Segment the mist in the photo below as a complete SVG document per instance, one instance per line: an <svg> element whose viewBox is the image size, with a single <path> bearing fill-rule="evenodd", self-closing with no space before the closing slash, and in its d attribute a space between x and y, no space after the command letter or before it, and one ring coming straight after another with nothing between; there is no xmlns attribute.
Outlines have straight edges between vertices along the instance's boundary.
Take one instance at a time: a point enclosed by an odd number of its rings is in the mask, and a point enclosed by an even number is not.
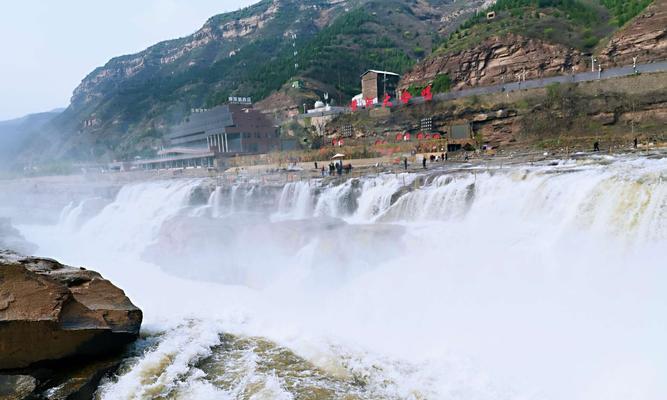
<svg viewBox="0 0 667 400"><path fill-rule="evenodd" d="M43 210L41 221L27 219L20 204L2 204L1 211L11 217L26 238L39 246L38 253L75 265L92 266L120 285L145 313L145 350L129 361L120 376L103 386L102 398L150 397L156 394L184 398L288 398L312 391L362 399L464 398L469 399L663 399L667 391L662 374L667 368L666 325L663 316L667 277L662 260L667 232L666 159L625 156L561 162L556 165L521 165L508 168L481 168L416 175L384 174L326 184L317 180L270 186L257 182L220 185L209 179L177 179L86 188L86 183L69 186L63 196L56 185L36 194L34 186L13 189L35 199L52 196L58 204Z"/></svg>

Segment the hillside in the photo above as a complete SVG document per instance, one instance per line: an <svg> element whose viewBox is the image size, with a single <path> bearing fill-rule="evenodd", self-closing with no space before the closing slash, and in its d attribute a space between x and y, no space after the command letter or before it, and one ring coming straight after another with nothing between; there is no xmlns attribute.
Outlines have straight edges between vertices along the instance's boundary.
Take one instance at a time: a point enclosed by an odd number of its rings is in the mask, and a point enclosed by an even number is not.
<svg viewBox="0 0 667 400"><path fill-rule="evenodd" d="M642 17L633 18L642 13L652 1L645 0L498 0L493 6L469 19L454 32L425 60L417 65L405 75L402 84L405 88L422 86L434 80L440 75L447 75L454 88L495 84L522 79L535 79L552 75L584 71L590 68L590 54L600 54L599 48L609 37L624 38L627 32L626 23L634 24ZM605 61L606 68L614 65L616 50L611 48ZM654 24L643 24L639 31L645 33L653 26L658 26L654 20ZM664 7L665 0L657 0L652 7ZM650 56L656 59L662 57L658 51ZM492 19L487 18L488 12L496 13Z"/></svg>
<svg viewBox="0 0 667 400"><path fill-rule="evenodd" d="M275 94L284 99L287 108L327 91L339 102L345 102L360 90L358 77L367 68L386 68L403 72L431 51L435 43L473 13L485 1L447 0L264 0L243 10L213 17L193 35L160 43L136 54L117 57L90 73L75 90L69 108L56 120L44 141L56 157L89 160L105 160L152 154L163 143L162 138L169 126L182 120L192 108L210 107L223 102L230 96L249 96L270 107L274 104L268 97ZM282 90L295 80L307 82L302 91ZM25 162L34 156L28 153Z"/></svg>
<svg viewBox="0 0 667 400"><path fill-rule="evenodd" d="M9 167L16 153L29 144L33 138L37 137L44 128L56 117L63 111L61 109L48 112L33 114L20 118L12 120L0 122L0 170Z"/></svg>

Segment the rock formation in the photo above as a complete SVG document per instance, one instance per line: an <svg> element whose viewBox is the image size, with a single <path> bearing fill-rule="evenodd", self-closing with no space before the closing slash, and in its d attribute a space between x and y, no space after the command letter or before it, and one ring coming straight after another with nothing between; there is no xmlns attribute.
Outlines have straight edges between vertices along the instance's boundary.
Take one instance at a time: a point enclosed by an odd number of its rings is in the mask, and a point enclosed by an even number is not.
<svg viewBox="0 0 667 400"><path fill-rule="evenodd" d="M406 88L412 85L424 85L433 80L440 74L448 74L452 81L454 90L469 87L491 85L517 81L521 79L527 80L570 73L574 70L580 72L585 71L585 59L579 51L557 44L548 43L540 40L511 34L501 37L491 37L474 47L455 53L445 53L431 57L422 62L404 76L401 82L401 88Z"/></svg>
<svg viewBox="0 0 667 400"><path fill-rule="evenodd" d="M137 339L142 319L142 312L125 296L124 292L96 272L65 266L53 260L23 256L7 251L0 251L0 399L42 398L45 393L51 393L46 398L91 398L103 376L116 368L121 363L124 346Z"/></svg>
<svg viewBox="0 0 667 400"><path fill-rule="evenodd" d="M3 251L0 256L0 369L22 368L41 361L55 360L77 356L94 356L115 351L138 337L143 312L132 304L122 291L96 272L64 266L53 260L20 256L14 253Z"/></svg>
<svg viewBox="0 0 667 400"><path fill-rule="evenodd" d="M645 63L667 59L667 1L659 0L650 5L646 10L622 29L615 33L607 45L600 53L599 57L602 63L613 66L627 66L633 64L633 57L637 57L637 63Z"/></svg>

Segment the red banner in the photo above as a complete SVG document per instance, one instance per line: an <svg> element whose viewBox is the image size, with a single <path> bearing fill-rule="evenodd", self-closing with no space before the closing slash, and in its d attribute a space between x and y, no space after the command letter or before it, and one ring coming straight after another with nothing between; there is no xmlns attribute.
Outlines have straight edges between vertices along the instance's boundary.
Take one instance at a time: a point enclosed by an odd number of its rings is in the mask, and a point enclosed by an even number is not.
<svg viewBox="0 0 667 400"><path fill-rule="evenodd" d="M425 101L431 101L432 99L431 84L424 89L422 90L421 94Z"/></svg>
<svg viewBox="0 0 667 400"><path fill-rule="evenodd" d="M412 97L412 95L406 90L402 92L401 97L401 102L405 105L407 105Z"/></svg>
<svg viewBox="0 0 667 400"><path fill-rule="evenodd" d="M383 101L383 107L388 108L393 107L393 105L391 101L390 102L390 98L389 94L385 94L385 97Z"/></svg>

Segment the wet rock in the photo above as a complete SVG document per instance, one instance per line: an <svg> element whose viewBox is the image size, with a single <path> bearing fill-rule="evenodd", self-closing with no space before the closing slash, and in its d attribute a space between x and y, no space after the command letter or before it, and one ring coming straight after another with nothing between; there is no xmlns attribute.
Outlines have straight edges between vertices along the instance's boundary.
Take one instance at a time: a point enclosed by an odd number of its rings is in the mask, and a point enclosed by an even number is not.
<svg viewBox="0 0 667 400"><path fill-rule="evenodd" d="M23 375L0 375L0 400L20 400L27 399L32 394L36 387L37 380L31 376Z"/></svg>
<svg viewBox="0 0 667 400"><path fill-rule="evenodd" d="M0 249L7 249L26 254L31 254L37 250L37 246L27 241L16 228L13 227L10 220L6 218L0 218Z"/></svg>
<svg viewBox="0 0 667 400"><path fill-rule="evenodd" d="M75 357L93 357L117 352L137 338L142 320L142 312L125 296L124 292L96 272L65 266L53 260L21 256L13 252L0 251L0 370L24 368L36 363Z"/></svg>
<svg viewBox="0 0 667 400"><path fill-rule="evenodd" d="M81 400L93 398L102 380L110 377L118 371L123 359L121 354L99 359L80 359L70 360L66 363L51 363L27 370L36 380L37 384L33 392L34 397L52 400Z"/></svg>

